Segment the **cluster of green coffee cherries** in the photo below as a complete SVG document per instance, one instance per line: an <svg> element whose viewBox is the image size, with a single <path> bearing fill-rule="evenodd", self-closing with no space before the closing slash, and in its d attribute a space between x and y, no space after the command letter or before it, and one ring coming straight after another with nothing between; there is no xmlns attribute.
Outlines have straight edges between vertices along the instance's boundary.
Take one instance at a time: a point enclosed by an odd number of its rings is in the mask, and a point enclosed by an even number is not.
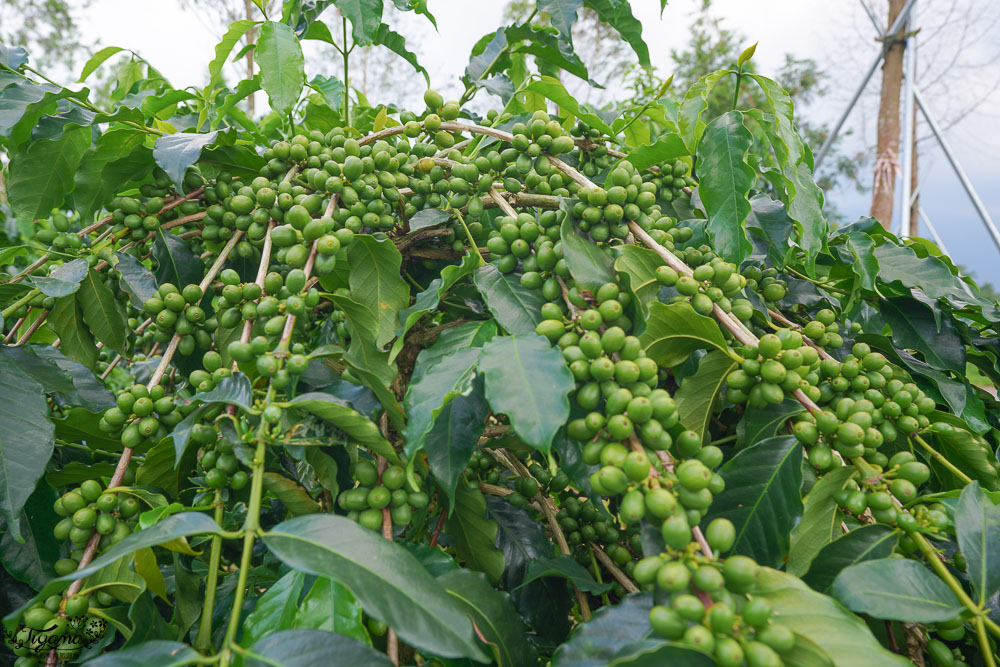
<svg viewBox="0 0 1000 667"><path fill-rule="evenodd" d="M731 313L744 322L748 322L753 314L753 305L745 299L737 298L748 281L739 273L736 266L715 256L712 261L698 265L694 269L692 275L680 275L674 268L664 265L657 267L655 273L657 281L662 285L676 289L677 295L670 299L671 303L687 301L697 313L710 316L717 304L725 313Z"/></svg>
<svg viewBox="0 0 1000 667"><path fill-rule="evenodd" d="M59 660L65 663L78 657L84 647L104 638L109 625L105 620L88 612L99 609L95 604L96 600L82 594L76 594L66 599L65 604L61 595L53 595L25 610L18 629L12 641L7 641L18 658L14 663L14 667L34 667L43 665L49 653L54 649ZM109 604L113 603L115 599L105 593L105 597L110 598ZM92 597L98 597L99 592Z"/></svg>
<svg viewBox="0 0 1000 667"><path fill-rule="evenodd" d="M965 621L960 615L951 620L934 624L929 629L941 639L933 638L928 640L926 650L936 667L965 667L967 663L963 662L963 655L960 648L947 646L943 641L958 642L964 639L966 635Z"/></svg>
<svg viewBox="0 0 1000 667"><path fill-rule="evenodd" d="M528 460L528 467L531 477L505 476L495 460L484 451L476 450L471 454L467 469L484 482L495 485L503 483L514 491L505 498L514 506L523 507L539 493L553 494L561 492L569 486L570 480L563 470L558 470L554 475L538 464Z"/></svg>
<svg viewBox="0 0 1000 667"><path fill-rule="evenodd" d="M201 453L198 463L202 477L204 487L208 489L221 489L227 486L237 491L245 487L249 479L248 473L240 468L240 463L234 452L234 444L223 438L219 439L219 432L214 426L204 423L194 424L191 430L191 440L201 446Z"/></svg>
<svg viewBox="0 0 1000 667"><path fill-rule="evenodd" d="M61 541L68 540L74 547L73 556L56 560L55 569L58 574L65 575L76 570L81 552L95 532L101 535L98 549L103 550L117 543L129 535L141 506L137 499L122 493L107 492L97 480L85 480L77 490L68 491L55 501L54 512L62 518L53 530L54 536Z"/></svg>
<svg viewBox="0 0 1000 667"><path fill-rule="evenodd" d="M383 523L383 510L388 507L392 525L398 528L404 528L412 522L414 510L426 508L429 503L429 497L425 492L406 490L406 472L402 466L390 465L384 470L380 478L375 464L367 459L360 459L352 467L352 475L359 485L342 491L337 500L339 507L347 512L347 517L357 522L364 527L377 532L381 531Z"/></svg>
<svg viewBox="0 0 1000 667"><path fill-rule="evenodd" d="M911 382L904 382L896 376L905 377L902 371L888 362L882 354L871 351L866 343L855 343L850 354L841 361L826 358L801 372L795 371L809 387L803 387L811 398L826 409L811 415L801 415L792 428L799 441L810 447L809 461L821 471L829 469L833 464L830 450L834 450L847 460L862 456L870 463L884 468L889 459L877 449L885 442L895 442L900 434L910 434L930 426L929 417L936 407L935 401ZM773 364L768 364L768 378L763 377L764 363L760 367L763 381L772 383L781 374ZM776 361L785 368L779 359L772 357L766 361Z"/></svg>
<svg viewBox="0 0 1000 667"><path fill-rule="evenodd" d="M601 243L616 239L625 239L629 234L628 223L634 221L645 229L658 229L666 233L677 221L662 213L657 202L657 187L651 182L645 181L642 174L626 161L611 171L603 187L585 187L578 191L578 200L571 210L581 230L586 231L595 242Z"/></svg>
<svg viewBox="0 0 1000 667"><path fill-rule="evenodd" d="M495 220L495 229L488 231L486 246L500 273L512 273L521 261L523 270L521 283L530 289L539 289L548 284L543 294L559 296L557 277L569 278L569 270L563 257L558 224L561 216L553 211L546 211L537 217L529 213L521 213L516 216L502 216Z"/></svg>
<svg viewBox="0 0 1000 667"><path fill-rule="evenodd" d="M154 175L154 183L143 184L135 194L116 196L107 205L111 215L112 231L115 237L123 241L141 241L160 229L163 224L185 216L197 213L202 210L203 204L197 200L186 201L165 210L166 200L173 188L169 175L158 169ZM196 170L188 170L183 183L186 193L202 186L203 180Z"/></svg>
<svg viewBox="0 0 1000 667"><path fill-rule="evenodd" d="M26 316L29 307L37 309L49 310L55 306L55 298L47 296L43 293L39 293L30 299L27 304L23 305L13 313L12 321L20 318Z"/></svg>
<svg viewBox="0 0 1000 667"><path fill-rule="evenodd" d="M151 332L153 340L162 344L168 343L176 333L180 336L178 351L186 356L194 353L195 349L209 349L212 344L212 333L218 328L219 320L208 315L202 305L205 294L199 285L189 284L180 289L171 283L162 283L154 295L146 299L143 304L143 310L153 321Z"/></svg>
<svg viewBox="0 0 1000 667"><path fill-rule="evenodd" d="M116 405L105 411L99 422L99 427L102 432L110 434L121 433L122 446L133 449L145 444L154 445L168 434L168 430L180 422L193 408L187 405L177 405L172 397L161 384L148 389L143 384L135 384L117 394Z"/></svg>
<svg viewBox="0 0 1000 667"><path fill-rule="evenodd" d="M757 409L782 403L786 395L800 389L814 401L820 401L822 394L818 386L820 382L821 361L817 350L805 344L801 332L784 327L773 334L764 334L756 345L744 345L740 351L744 359L740 367L730 373L727 379L727 399L734 404L744 404Z"/></svg>
<svg viewBox="0 0 1000 667"><path fill-rule="evenodd" d="M791 630L772 621L772 607L766 599L752 596L760 567L751 559L744 556L732 556L722 561L711 560L694 555L681 558L654 556L644 558L635 568L636 581L646 590L659 590L658 603L650 609L649 620L654 631L664 637L711 655L720 667L781 667L784 663L782 656L794 649L795 637ZM731 547L735 533L730 526L714 535L710 525L705 537L711 546L714 540L723 549Z"/></svg>
<svg viewBox="0 0 1000 667"><path fill-rule="evenodd" d="M54 210L51 215L47 225L45 220L40 220L35 223L34 230L34 238L40 243L58 251L83 248L85 241L76 234L71 231L72 225L71 220L60 211Z"/></svg>

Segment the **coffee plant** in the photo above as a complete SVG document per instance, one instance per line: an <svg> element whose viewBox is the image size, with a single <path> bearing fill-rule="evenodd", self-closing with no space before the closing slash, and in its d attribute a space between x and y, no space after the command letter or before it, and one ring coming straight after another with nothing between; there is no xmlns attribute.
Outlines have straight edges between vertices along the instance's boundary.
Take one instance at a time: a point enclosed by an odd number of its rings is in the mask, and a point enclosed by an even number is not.
<svg viewBox="0 0 1000 667"><path fill-rule="evenodd" d="M6 152L0 376L0 536L8 664L173 665L721 665L725 667L940 665L994 665L1000 631L1000 480L997 461L1000 310L930 242L895 237L872 219L829 225L787 92L751 68L747 50L733 69L710 73L688 90L597 109L578 103L555 74L587 80L586 68L573 51L570 30L580 4L596 10L648 66L647 49L627 2L538 0L553 25L518 23L487 34L473 50L459 101L427 90L420 110L371 103L348 84L353 46L384 45L426 74L373 2L340 3L344 23L331 29L318 18L329 2L285 3L282 16L233 23L218 46L205 88L177 90L137 55L119 66L110 110L32 70L22 49L0 47L0 143ZM761 91L767 104L706 117L712 86L727 78ZM326 41L344 54L344 79L305 76L301 40ZM258 75L225 88L220 74L237 41L253 27ZM273 110L258 121L241 112L237 102L262 89ZM481 91L500 97L503 107L480 116L469 102ZM88 61L82 79L120 50L111 46ZM395 8L431 16L422 2L396 2Z"/></svg>

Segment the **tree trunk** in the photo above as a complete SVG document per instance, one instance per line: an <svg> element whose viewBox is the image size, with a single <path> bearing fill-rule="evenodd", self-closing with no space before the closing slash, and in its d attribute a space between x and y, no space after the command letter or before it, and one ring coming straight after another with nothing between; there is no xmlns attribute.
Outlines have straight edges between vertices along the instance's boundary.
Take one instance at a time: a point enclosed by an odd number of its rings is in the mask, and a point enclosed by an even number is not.
<svg viewBox="0 0 1000 667"><path fill-rule="evenodd" d="M902 79L905 42L896 40L894 35L886 35L886 51L882 69L882 83L877 132L877 149L874 170L873 193L871 216L876 218L884 227L889 228L892 221L895 173L899 165L898 158L900 135L900 112L899 103ZM905 0L889 0L888 26L892 25L905 3Z"/></svg>
<svg viewBox="0 0 1000 667"><path fill-rule="evenodd" d="M254 74L253 51L249 51L246 55L246 64L247 72L246 76L249 80ZM255 112L255 103L254 94L252 91L247 98L247 112L249 117L253 119ZM244 0L246 16L248 20L253 20L253 6L251 0ZM247 45L253 44L255 40L255 32L256 28L251 28L246 34Z"/></svg>
<svg viewBox="0 0 1000 667"><path fill-rule="evenodd" d="M914 107L912 115L913 121L913 127L912 131L913 141L913 145L911 151L911 194L912 204L910 209L909 232L909 236L919 236L919 213L918 166L919 164L917 146L917 117L914 99Z"/></svg>

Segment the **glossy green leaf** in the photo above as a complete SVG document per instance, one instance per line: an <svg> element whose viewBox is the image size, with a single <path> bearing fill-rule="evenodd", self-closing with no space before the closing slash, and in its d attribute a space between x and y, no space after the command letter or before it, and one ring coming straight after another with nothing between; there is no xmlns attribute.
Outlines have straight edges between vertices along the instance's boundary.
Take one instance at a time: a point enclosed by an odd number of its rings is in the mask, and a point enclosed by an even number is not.
<svg viewBox="0 0 1000 667"><path fill-rule="evenodd" d="M909 297L880 299L879 304L880 313L892 330L892 338L898 348L914 350L920 353L928 364L937 370L951 370L961 374L965 371L966 357L965 347L950 318L943 319L939 322L929 306Z"/></svg>
<svg viewBox="0 0 1000 667"><path fill-rule="evenodd" d="M548 340L538 335L497 337L484 345L479 364L481 372L485 375L485 394L494 412L505 413L511 421L513 429L524 442L543 452L548 452L555 434L565 423L569 415L568 394L575 389L575 383L559 349L551 346Z"/></svg>
<svg viewBox="0 0 1000 667"><path fill-rule="evenodd" d="M17 364L7 356L0 356L0 514L16 541L21 542L23 510L54 451L54 427L49 418L48 404L42 387L37 381L22 372Z"/></svg>
<svg viewBox="0 0 1000 667"><path fill-rule="evenodd" d="M407 425L403 432L407 453L410 457L424 446L424 440L442 411L453 399L470 393L478 362L482 345L492 338L496 331L495 325L486 326L481 322L469 322L444 331L433 344L418 355L404 401L407 417Z"/></svg>
<svg viewBox="0 0 1000 667"><path fill-rule="evenodd" d="M875 282L880 270L879 263L874 254L874 242L870 235L860 232L851 232L845 235L846 245L855 261L852 265L853 270L860 279L863 287L869 290L875 290Z"/></svg>
<svg viewBox="0 0 1000 667"><path fill-rule="evenodd" d="M879 643L863 620L847 611L833 599L812 590L795 576L764 567L760 572L754 595L769 600L774 611L773 621L785 626L819 646L832 659L836 667L907 667L913 664L904 657L893 653Z"/></svg>
<svg viewBox="0 0 1000 667"><path fill-rule="evenodd" d="M521 587L530 561L534 558L552 556L552 543L541 524L535 520L522 508L515 507L503 499L491 496L486 498L489 514L498 524L497 546L503 552L507 564L501 586L510 593L517 609L536 633L556 643L563 641L569 632L570 626L567 614L574 604L573 597L564 580L553 578L540 579Z"/></svg>
<svg viewBox="0 0 1000 667"><path fill-rule="evenodd" d="M81 72L78 82L83 82L107 60L111 57L125 50L121 47L109 46L99 50L87 60Z"/></svg>
<svg viewBox="0 0 1000 667"><path fill-rule="evenodd" d="M562 42L547 27L534 24L516 24L507 27L504 31L515 59L527 55L533 56L539 70L539 74L549 80L556 80L563 71L589 82L589 75L585 64L575 53L567 53ZM525 93L525 98L535 98L535 106L544 104L545 94L533 91ZM502 59L491 71L502 71L506 64ZM548 88L551 93L559 95L559 88ZM593 114L583 113L588 116Z"/></svg>
<svg viewBox="0 0 1000 667"><path fill-rule="evenodd" d="M786 568L790 574L801 577L809 570L810 565L822 549L831 542L841 533L840 526L841 512L832 495L845 487L848 482L856 473L854 466L841 466L822 476L804 498L802 519L791 532L789 553Z"/></svg>
<svg viewBox="0 0 1000 667"><path fill-rule="evenodd" d="M776 82L758 74L746 74L758 84L763 92L771 113L763 116L765 131L770 139L771 148L785 181L786 198L789 217L797 222L798 243L806 252L806 269L811 273L817 254L824 249L828 224L822 212L823 193L814 180L812 154L796 128L793 116L793 102L789 93Z"/></svg>
<svg viewBox="0 0 1000 667"><path fill-rule="evenodd" d="M216 535L220 529L213 519L205 514L194 512L183 512L168 517L148 528L133 533L105 551L87 566L58 579L57 581L69 581L88 576L130 554L140 549L159 545L183 537L195 535Z"/></svg>
<svg viewBox="0 0 1000 667"><path fill-rule="evenodd" d="M705 127L702 116L708 108L710 95L716 84L725 77L736 74L733 70L718 70L702 77L690 86L683 99L678 110L677 119L679 133L689 150L689 154L694 154Z"/></svg>
<svg viewBox="0 0 1000 667"><path fill-rule="evenodd" d="M548 14L551 25L558 30L560 43L568 54L573 52L572 29L577 20L579 11L583 5L583 0L538 0L536 4L538 11Z"/></svg>
<svg viewBox="0 0 1000 667"><path fill-rule="evenodd" d="M43 388L46 393L58 394L70 405L84 406L92 411L102 410L114 405L114 395L103 386L94 373L80 364L65 357L59 349L49 346L23 345L0 347L0 355L6 356L14 360L21 372L34 378Z"/></svg>
<svg viewBox="0 0 1000 667"><path fill-rule="evenodd" d="M434 27L436 31L438 28L436 18L429 11L427 5L427 0L393 0L393 3L397 10L402 11L412 11L416 14L425 16Z"/></svg>
<svg viewBox="0 0 1000 667"><path fill-rule="evenodd" d="M115 252L118 261L114 268L120 273L119 285L130 295L130 302L133 307L141 309L144 301L154 295L157 289L156 279L150 270L133 257L125 253Z"/></svg>
<svg viewBox="0 0 1000 667"><path fill-rule="evenodd" d="M845 568L864 561L887 558L893 551L899 542L899 532L888 526L876 524L862 526L837 538L822 548L813 561L807 574L802 577L805 582L817 591L828 594L837 575Z"/></svg>
<svg viewBox="0 0 1000 667"><path fill-rule="evenodd" d="M463 609L407 550L343 517L326 515L293 518L278 525L264 535L263 540L270 550L289 567L336 580L351 589L367 613L386 622L407 644L443 657L467 657L478 661L486 658L474 640L473 628Z"/></svg>
<svg viewBox="0 0 1000 667"><path fill-rule="evenodd" d="M726 483L724 491L716 496L705 520L707 522L720 517L729 519L737 529L733 552L750 556L763 565L781 564L788 550L788 536L802 515L802 500L800 494L802 479L802 446L793 436L778 436L763 441L738 453L718 471Z"/></svg>
<svg viewBox="0 0 1000 667"><path fill-rule="evenodd" d="M416 54L406 48L406 38L394 31L385 23L379 24L372 41L373 44L384 46L410 64L415 70L423 75L426 83L430 83L429 72L418 62Z"/></svg>
<svg viewBox="0 0 1000 667"><path fill-rule="evenodd" d="M448 211L431 208L420 210L409 219L409 228L411 233L426 228L435 227L449 220L452 214Z"/></svg>
<svg viewBox="0 0 1000 667"><path fill-rule="evenodd" d="M84 321L97 340L122 355L125 351L127 329L124 313L113 294L104 284L104 276L91 268L82 281L76 297L81 309Z"/></svg>
<svg viewBox="0 0 1000 667"><path fill-rule="evenodd" d="M786 397L782 404L769 404L765 407L745 411L737 427L737 443L740 449L751 446L762 440L776 436L790 417L803 411L802 405L793 399Z"/></svg>
<svg viewBox="0 0 1000 667"><path fill-rule="evenodd" d="M443 268L439 277L432 280L426 289L416 295L413 304L399 312L400 327L396 330L396 340L393 344L390 354L390 361L394 360L404 346L406 333L426 314L438 308L440 300L449 289L462 278L473 273L478 266L478 257L471 250L464 255L461 263L457 265L450 265Z"/></svg>
<svg viewBox="0 0 1000 667"><path fill-rule="evenodd" d="M604 594L613 587L612 582L600 584L593 578L590 572L576 561L572 556L562 554L557 557L537 557L528 562L527 572L522 586L544 577L559 577L571 582L578 589L596 595Z"/></svg>
<svg viewBox="0 0 1000 667"><path fill-rule="evenodd" d="M947 585L923 565L913 560L893 558L866 561L843 569L833 582L832 593L840 602L853 611L866 614L879 619L926 623L931 623L950 620L963 611L964 607Z"/></svg>
<svg viewBox="0 0 1000 667"><path fill-rule="evenodd" d="M959 279L953 275L943 261L935 257L919 257L912 248L899 246L892 243L884 243L875 248L874 252L879 268L879 279L887 283L899 282L908 287L919 287L931 298L947 298L954 299L961 303L968 302L979 303L965 292Z"/></svg>
<svg viewBox="0 0 1000 667"><path fill-rule="evenodd" d="M231 376L221 379L215 387L209 391L196 393L191 398L191 402L200 402L208 404L215 403L224 403L234 405L245 410L250 410L252 402L252 391L251 384L247 376L240 372L236 372Z"/></svg>
<svg viewBox="0 0 1000 667"><path fill-rule="evenodd" d="M166 172L176 187L181 188L186 170L198 160L204 148L215 142L218 136L218 130L202 134L180 133L161 136L156 139L153 151L153 157L157 165Z"/></svg>
<svg viewBox="0 0 1000 667"><path fill-rule="evenodd" d="M82 126L67 126L62 133L52 138L38 139L11 155L7 171L6 192L9 203L17 216L30 220L48 218L52 209L61 205L73 188L75 172L91 142L91 128Z"/></svg>
<svg viewBox="0 0 1000 667"><path fill-rule="evenodd" d="M318 577L300 604L294 620L294 628L299 629L321 630L349 637L359 642L370 645L371 640L364 624L361 607L348 589L335 581L326 577Z"/></svg>
<svg viewBox="0 0 1000 667"><path fill-rule="evenodd" d="M610 666L651 667L658 665L667 665L679 667L710 667L716 663L710 656L692 649L671 644L651 633L648 618L649 612L653 605L653 596L649 593L640 593L627 596L617 604L605 606L596 612L590 621L579 625L569 640L558 648L553 656L552 667L606 667Z"/></svg>
<svg viewBox="0 0 1000 667"><path fill-rule="evenodd" d="M305 575L300 572L292 571L285 574L275 582L257 599L255 608L243 621L243 632L240 644L245 648L252 646L255 642L267 635L292 628L299 609L299 601L304 585Z"/></svg>
<svg viewBox="0 0 1000 667"><path fill-rule="evenodd" d="M48 323L60 337L60 349L68 358L78 362L91 370L95 368L98 356L94 337L84 322L82 309L75 294L57 299L48 319Z"/></svg>
<svg viewBox="0 0 1000 667"><path fill-rule="evenodd" d="M59 100L69 97L79 98L84 91L76 92L46 83L36 84L13 74L5 74L0 81L0 90L2 94L0 101L0 137L7 137L6 144L12 148L19 147L31 137L33 128L44 114L54 109Z"/></svg>
<svg viewBox="0 0 1000 667"><path fill-rule="evenodd" d="M297 37L292 29L285 24L269 21L262 24L254 53L254 59L261 72L261 83L268 96L271 107L277 111L285 111L293 106L301 94L305 79L303 53Z"/></svg>
<svg viewBox="0 0 1000 667"><path fill-rule="evenodd" d="M245 663L246 667L312 667L319 664L329 663L334 658L338 664L359 665L370 665L374 667L388 667L393 664L385 655L354 639L340 634L319 630L302 629L298 630L287 630L269 635L255 643L250 650L251 654Z"/></svg>
<svg viewBox="0 0 1000 667"><path fill-rule="evenodd" d="M713 407L729 373L736 368L737 364L725 354L719 351L712 351L699 360L697 373L683 379L680 387L674 394L681 423L687 428L698 433L704 437L708 436L708 425L713 413Z"/></svg>
<svg viewBox="0 0 1000 667"><path fill-rule="evenodd" d="M574 227L569 215L566 215L560 227L560 236L565 261L578 287L595 293L600 286L610 282L614 282L613 259L606 251L590 241L584 239Z"/></svg>
<svg viewBox="0 0 1000 667"><path fill-rule="evenodd" d="M180 667L191 664L196 661L200 656L193 648L180 642L164 640L150 640L134 646L118 649L112 652L106 653L87 661L87 664L96 667L147 667L152 664L161 667Z"/></svg>
<svg viewBox="0 0 1000 667"><path fill-rule="evenodd" d="M746 233L746 220L751 210L748 198L749 191L756 183L756 175L746 162L746 155L752 143L752 136L743 123L741 112L731 111L711 121L706 127L697 148L699 183L698 190L708 218L708 232L719 255L738 265L748 257L752 249Z"/></svg>
<svg viewBox="0 0 1000 667"><path fill-rule="evenodd" d="M485 573L493 584L499 581L505 566L504 556L495 545L498 528L497 523L487 516L485 497L479 489L460 484L455 491L454 500L454 509L450 514L446 523L446 530L455 540L455 552L459 559L464 562L466 567Z"/></svg>
<svg viewBox="0 0 1000 667"><path fill-rule="evenodd" d="M967 430L958 428L947 434L935 434L936 449L944 455L950 462L972 478L978 481L986 488L990 490L997 490L1000 486L1000 474L997 467L996 459L990 447Z"/></svg>
<svg viewBox="0 0 1000 667"><path fill-rule="evenodd" d="M351 265L350 284L352 297L376 315L378 324L375 343L379 347L393 339L399 323L399 312L409 305L409 287L400 274L402 258L394 243L389 238L381 241L367 235L358 235L348 247L347 254Z"/></svg>
<svg viewBox="0 0 1000 667"><path fill-rule="evenodd" d="M614 267L616 271L624 274L627 278L630 289L637 299L642 315L648 315L648 303L656 299L661 288L655 272L658 267L663 265L662 259L652 250L635 245L622 245L621 254L615 261Z"/></svg>
<svg viewBox="0 0 1000 667"><path fill-rule="evenodd" d="M304 410L332 424L345 433L353 440L368 447L375 452L396 463L400 462L398 456L392 446L382 435L377 425L336 397L329 394L314 392L300 395L285 405Z"/></svg>
<svg viewBox="0 0 1000 667"><path fill-rule="evenodd" d="M373 43L382 18L383 6L382 0L334 0L334 3L344 17L350 21L354 43L361 46L369 45Z"/></svg>
<svg viewBox="0 0 1000 667"><path fill-rule="evenodd" d="M469 62L465 70L465 79L474 84L479 82L490 74L494 68L503 64L502 56L507 49L507 38L504 28L499 28L493 33L489 33L473 46ZM505 62L509 64L509 59Z"/></svg>
<svg viewBox="0 0 1000 667"><path fill-rule="evenodd" d="M52 506L58 496L48 484L40 483L28 498L20 513L20 530L19 534L9 528L4 516L0 517L0 562L9 575L37 590L55 576L53 565L58 558L61 544L55 538L52 531L59 519L52 511Z"/></svg>
<svg viewBox="0 0 1000 667"><path fill-rule="evenodd" d="M95 144L84 154L74 178L75 182L73 197L74 204L82 220L89 221L127 182L142 180L153 166L152 151L144 145L147 133L131 127L113 127L98 138Z"/></svg>
<svg viewBox="0 0 1000 667"><path fill-rule="evenodd" d="M747 48L743 50L737 60L737 65L740 69L747 62L752 58L755 52L758 42L755 42L754 44Z"/></svg>
<svg viewBox="0 0 1000 667"><path fill-rule="evenodd" d="M441 485L449 499L449 511L453 510L456 487L484 430L484 423L489 411L489 405L479 391L466 396L457 396L442 408L435 419L434 426L425 436L423 446L431 472Z"/></svg>
<svg viewBox="0 0 1000 667"><path fill-rule="evenodd" d="M758 253L766 255L776 267L783 268L791 249L790 240L794 231L794 222L789 218L783 202L771 199L768 195L761 193L750 198L750 211L747 218L747 230ZM764 251L759 250L762 244Z"/></svg>
<svg viewBox="0 0 1000 667"><path fill-rule="evenodd" d="M629 2L616 2L612 0L584 0L584 6L596 12L601 21L608 24L616 30L624 41L631 46L637 57L640 65L648 68L650 64L648 48L642 37L642 24L633 16Z"/></svg>
<svg viewBox="0 0 1000 667"><path fill-rule="evenodd" d="M283 504L290 516L296 516L315 513L320 511L320 506L306 491L303 487L294 481L280 474L271 472L263 472L263 488Z"/></svg>
<svg viewBox="0 0 1000 667"><path fill-rule="evenodd" d="M222 70L232 50L246 32L255 26L259 22L252 20L238 20L231 23L220 41L215 48L215 56L208 66L210 78L208 88L214 88L220 82Z"/></svg>
<svg viewBox="0 0 1000 667"><path fill-rule="evenodd" d="M954 512L954 519L959 548L967 560L969 577L982 606L1000 587L1000 506L992 501L983 491L977 481L963 488Z"/></svg>
<svg viewBox="0 0 1000 667"><path fill-rule="evenodd" d="M533 645L528 641L524 621L517 613L507 593L494 589L484 575L466 570L455 569L437 577L437 581L443 585L448 594L460 601L472 618L476 627L492 650L494 659L499 667L512 667L537 664L537 654Z"/></svg>
<svg viewBox="0 0 1000 667"><path fill-rule="evenodd" d="M30 276L27 281L47 296L56 297L63 297L77 292L88 271L87 261L81 258L70 261L55 268L46 276Z"/></svg>
<svg viewBox="0 0 1000 667"><path fill-rule="evenodd" d="M445 330L431 346L421 351L417 358L404 401L407 415L407 425L403 432L407 455L412 455L422 447L424 438L445 406L455 397L469 394L482 346L496 335L496 324L481 322L466 322L456 327Z"/></svg>
<svg viewBox="0 0 1000 667"><path fill-rule="evenodd" d="M690 155L688 150L680 136L676 134L667 134L659 137L652 144L642 145L629 152L625 159L633 165L636 169L641 170L671 162L676 158ZM636 124L641 124L638 120Z"/></svg>
<svg viewBox="0 0 1000 667"><path fill-rule="evenodd" d="M727 351L728 347L717 322L711 318L696 313L689 303L682 302L673 304L650 303L645 331L638 337L648 356L662 366L672 367L684 362L694 350L714 348Z"/></svg>
<svg viewBox="0 0 1000 667"><path fill-rule="evenodd" d="M540 310L545 301L539 290L528 290L521 285L517 276L510 274L502 274L494 265L486 265L478 269L474 275L474 282L498 324L508 333L514 335L533 334L536 326L541 320Z"/></svg>

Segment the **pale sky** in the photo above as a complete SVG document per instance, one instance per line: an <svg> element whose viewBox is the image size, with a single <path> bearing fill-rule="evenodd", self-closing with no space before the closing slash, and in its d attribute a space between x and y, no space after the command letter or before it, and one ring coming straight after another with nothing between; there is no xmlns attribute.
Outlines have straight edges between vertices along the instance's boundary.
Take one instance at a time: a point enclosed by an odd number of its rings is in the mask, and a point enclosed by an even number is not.
<svg viewBox="0 0 1000 667"><path fill-rule="evenodd" d="M955 119L959 111L981 97L988 101L945 132L993 218L1000 224L1000 140L995 112L1000 71L995 39L975 39L996 27L1000 9L993 0L967 0L963 3L921 0L917 22L922 28L917 82L942 123ZM747 35L747 45L759 41L755 57L760 72L772 75L784 60L784 53L813 58L830 74L828 97L806 111L811 119L832 121L840 114L878 49L872 26L857 0L714 0L714 10L730 27ZM176 0L95 0L83 19L84 40L133 49L156 66L178 88L204 85L208 65L225 27L211 29ZM412 49L419 33L419 60L431 73L432 85L448 97L457 97L462 88L459 79L474 42L500 25L504 0L429 0L429 7L438 20L438 33L423 19L406 21L399 27ZM1000 285L1000 256L939 149L926 140L921 143L922 203L956 262L969 267L979 279ZM670 0L661 20L658 0L632 0L633 13L641 21L653 64L664 74L670 72L669 49L683 47L697 0ZM849 146L858 151L873 145L880 70L845 127L853 132ZM837 191L826 194L850 218L867 214L871 195ZM312 72L328 69L321 48L307 48L307 68ZM398 60L400 76L417 76L405 62ZM876 10L883 11L885 0L868 0ZM924 138L929 132L922 122L917 135ZM79 75L78 71L65 74L67 82ZM387 13L395 13L391 2L385 2ZM973 44L973 48L957 49L957 44Z"/></svg>

